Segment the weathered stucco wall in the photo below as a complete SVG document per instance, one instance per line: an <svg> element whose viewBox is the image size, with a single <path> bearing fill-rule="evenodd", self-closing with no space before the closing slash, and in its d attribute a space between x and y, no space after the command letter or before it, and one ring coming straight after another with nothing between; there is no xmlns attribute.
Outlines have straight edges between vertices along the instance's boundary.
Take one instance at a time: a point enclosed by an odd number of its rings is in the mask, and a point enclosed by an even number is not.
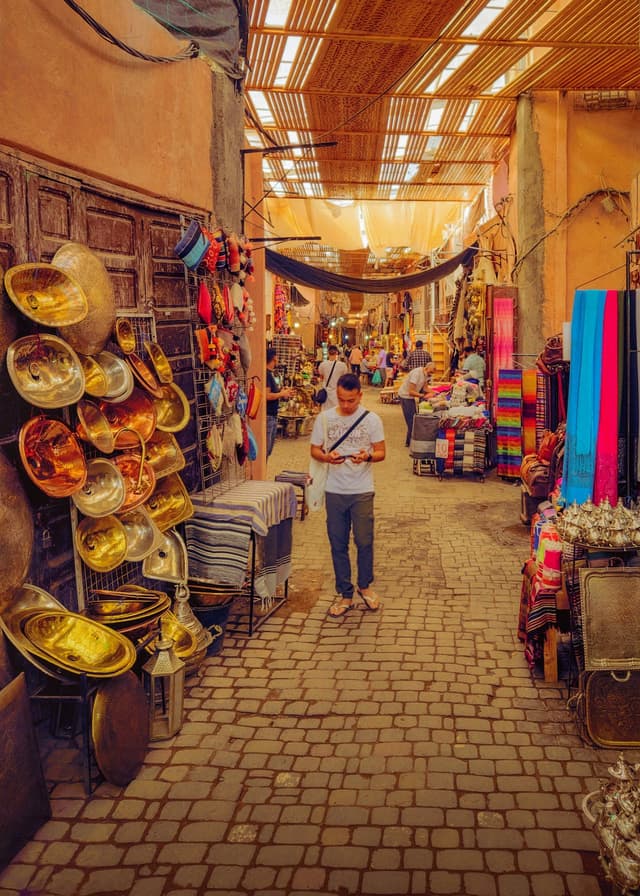
<svg viewBox="0 0 640 896"><path fill-rule="evenodd" d="M537 93L520 99L511 168L512 188L517 200L517 237L520 265L516 280L519 291L519 346L522 353L538 353L544 339L561 330L562 322L570 319L575 289L623 289L625 284L625 253L632 246L624 240L632 228L630 203L627 198L613 196L613 206L604 201L607 188L629 194L640 166L640 112L634 109L589 112L576 108L574 94ZM587 195L603 190L591 199Z"/></svg>
<svg viewBox="0 0 640 896"><path fill-rule="evenodd" d="M2 73L0 77L0 142L75 170L158 197L208 210L212 209L211 141L213 114L211 68L201 59L168 64L155 64L138 60L100 38L79 16L63 3L49 0L1 0L0 41L2 48ZM174 56L184 45L129 0L82 0L85 10L125 43L148 54Z"/></svg>

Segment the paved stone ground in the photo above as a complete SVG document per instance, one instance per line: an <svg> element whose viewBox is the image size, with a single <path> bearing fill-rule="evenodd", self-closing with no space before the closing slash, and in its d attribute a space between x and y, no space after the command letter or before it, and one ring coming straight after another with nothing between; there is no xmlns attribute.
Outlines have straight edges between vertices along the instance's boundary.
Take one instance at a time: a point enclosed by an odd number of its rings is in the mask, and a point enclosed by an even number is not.
<svg viewBox="0 0 640 896"><path fill-rule="evenodd" d="M326 619L334 588L322 513L294 526L294 565L289 602L252 637L226 635L221 655L207 658L200 675L189 680L185 722L178 737L151 745L140 776L125 789L102 783L89 800L84 795L76 749L65 741L44 744L53 816L0 876L0 893L45 896L206 896L293 896L329 894L449 894L471 896L587 896L610 892L599 873L595 840L582 819L581 798L599 785L617 754L585 745L566 706L567 687L531 679L516 637L521 565L527 554L527 530L519 523L519 489L492 476L482 483L470 478L447 480L414 476L406 453L400 407L378 404L376 390L368 389L365 403L384 417L388 448L387 462L377 466L377 587L385 603L377 615L355 609L338 623ZM270 478L282 469L307 469L308 445L303 439L278 441L269 465ZM626 751L629 761L639 761L639 751Z"/></svg>

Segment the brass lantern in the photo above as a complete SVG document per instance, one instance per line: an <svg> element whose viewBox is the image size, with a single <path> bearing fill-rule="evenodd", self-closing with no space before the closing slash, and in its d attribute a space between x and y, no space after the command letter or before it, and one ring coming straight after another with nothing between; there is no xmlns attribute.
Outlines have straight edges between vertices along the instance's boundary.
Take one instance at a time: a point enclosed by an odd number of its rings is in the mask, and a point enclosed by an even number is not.
<svg viewBox="0 0 640 896"><path fill-rule="evenodd" d="M151 741L161 740L173 737L182 726L184 697L185 663L178 658L173 648L173 641L163 636L161 628L155 647L155 652L143 667L143 680L148 701L149 713L149 729Z"/></svg>

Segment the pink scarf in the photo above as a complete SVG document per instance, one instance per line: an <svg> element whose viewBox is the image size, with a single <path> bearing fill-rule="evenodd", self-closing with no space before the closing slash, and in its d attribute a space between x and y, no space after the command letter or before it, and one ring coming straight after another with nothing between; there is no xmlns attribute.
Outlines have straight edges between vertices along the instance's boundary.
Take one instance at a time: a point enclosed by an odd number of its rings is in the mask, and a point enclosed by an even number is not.
<svg viewBox="0 0 640 896"><path fill-rule="evenodd" d="M594 503L599 504L606 496L611 504L616 504L618 496L617 455L618 425L618 305L617 292L609 289L606 293L603 326L602 363L599 422L596 447L596 458L594 488Z"/></svg>

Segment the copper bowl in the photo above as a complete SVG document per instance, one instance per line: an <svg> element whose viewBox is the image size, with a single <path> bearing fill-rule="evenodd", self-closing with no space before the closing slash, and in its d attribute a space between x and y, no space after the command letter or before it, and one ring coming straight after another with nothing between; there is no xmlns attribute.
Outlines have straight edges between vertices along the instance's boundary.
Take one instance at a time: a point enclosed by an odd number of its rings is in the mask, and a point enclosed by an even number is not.
<svg viewBox="0 0 640 896"><path fill-rule="evenodd" d="M83 320L88 315L88 301L85 293L73 277L54 265L45 263L28 263L12 267L5 273L4 280L6 290L11 300L25 316L41 325L52 328L75 324Z"/></svg>
<svg viewBox="0 0 640 896"><path fill-rule="evenodd" d="M162 397L154 399L154 405L157 417L157 429L166 432L178 432L186 427L190 418L190 407L187 397L181 388L175 383L171 383L161 386Z"/></svg>
<svg viewBox="0 0 640 896"><path fill-rule="evenodd" d="M186 583L188 572L188 559L186 546L182 538L174 529L164 533L162 540L156 549L144 559L142 566L142 573L146 578L178 584Z"/></svg>
<svg viewBox="0 0 640 896"><path fill-rule="evenodd" d="M127 354L137 351L136 338L132 323L128 318L118 318L115 323L114 334L118 345L123 353Z"/></svg>
<svg viewBox="0 0 640 896"><path fill-rule="evenodd" d="M102 398L107 394L108 384L106 373L96 359L88 355L78 354L85 378L85 392L92 397Z"/></svg>
<svg viewBox="0 0 640 896"><path fill-rule="evenodd" d="M72 672L113 676L125 672L134 665L136 658L135 648L125 637L111 629L81 615L64 610L44 610L27 618L22 626L25 637L31 642L33 651L38 655Z"/></svg>
<svg viewBox="0 0 640 896"><path fill-rule="evenodd" d="M169 362L162 348L156 343L145 341L144 346L155 371L158 381L163 384L168 384L173 382L173 372Z"/></svg>
<svg viewBox="0 0 640 896"><path fill-rule="evenodd" d="M81 322L61 328L61 335L76 351L88 355L95 355L103 349L109 339L115 319L115 299L113 286L109 273L98 254L82 243L69 242L62 245L56 252L53 258L53 264L75 279L86 295L88 306L87 316Z"/></svg>
<svg viewBox="0 0 640 896"><path fill-rule="evenodd" d="M153 521L148 512L142 505L119 516L125 530L127 542L126 560L132 562L142 561L147 556L157 547L162 538L162 534Z"/></svg>
<svg viewBox="0 0 640 896"><path fill-rule="evenodd" d="M157 430L146 443L147 460L153 469L157 480L172 473L181 471L187 462L174 435Z"/></svg>
<svg viewBox="0 0 640 896"><path fill-rule="evenodd" d="M114 432L106 416L94 402L83 398L77 405L77 412L79 421L76 427L76 433L83 440L91 443L100 451L106 454L111 454L115 448Z"/></svg>
<svg viewBox="0 0 640 896"><path fill-rule="evenodd" d="M87 476L87 467L84 454L76 437L61 421L39 416L30 419L21 427L19 435L19 453L26 472L35 485L48 495L55 498L68 497L83 487Z"/></svg>
<svg viewBox="0 0 640 896"><path fill-rule="evenodd" d="M103 400L98 404L99 409L105 416L112 430L118 448L129 448L138 446L140 437L146 442L152 435L156 427L156 413L153 401L145 392L136 388L128 399L118 404Z"/></svg>
<svg viewBox="0 0 640 896"><path fill-rule="evenodd" d="M85 564L95 571L103 573L111 571L125 561L127 547L125 530L120 520L112 515L97 519L85 518L77 526L75 536L77 550Z"/></svg>
<svg viewBox="0 0 640 896"><path fill-rule="evenodd" d="M145 506L156 525L163 532L191 517L194 512L193 505L185 486L178 474L174 473L162 479L156 483L156 488L150 499L146 502Z"/></svg>
<svg viewBox="0 0 640 896"><path fill-rule="evenodd" d="M85 376L80 360L72 348L60 338L51 334L42 333L22 337L14 341L8 348L6 358L7 369L15 389L26 402L44 409L61 408L77 402L85 392Z"/></svg>
<svg viewBox="0 0 640 896"><path fill-rule="evenodd" d="M162 398L163 394L157 379L154 373L144 361L134 352L130 352L127 356L127 360L138 383L145 389L155 398Z"/></svg>
<svg viewBox="0 0 640 896"><path fill-rule="evenodd" d="M83 515L94 518L102 517L116 512L122 508L127 494L127 488L122 473L114 462L105 458L95 458L87 462L87 478L83 487L71 496L74 503L78 509Z"/></svg>
<svg viewBox="0 0 640 896"><path fill-rule="evenodd" d="M155 475L150 465L145 461L144 454L119 454L113 459L125 482L125 499L120 509L123 513L132 510L147 501L154 490L156 482Z"/></svg>
<svg viewBox="0 0 640 896"><path fill-rule="evenodd" d="M107 390L104 397L107 401L119 402L127 399L132 393L134 386L134 380L131 368L123 359L108 351L101 351L96 357L97 363L102 367L107 379Z"/></svg>

